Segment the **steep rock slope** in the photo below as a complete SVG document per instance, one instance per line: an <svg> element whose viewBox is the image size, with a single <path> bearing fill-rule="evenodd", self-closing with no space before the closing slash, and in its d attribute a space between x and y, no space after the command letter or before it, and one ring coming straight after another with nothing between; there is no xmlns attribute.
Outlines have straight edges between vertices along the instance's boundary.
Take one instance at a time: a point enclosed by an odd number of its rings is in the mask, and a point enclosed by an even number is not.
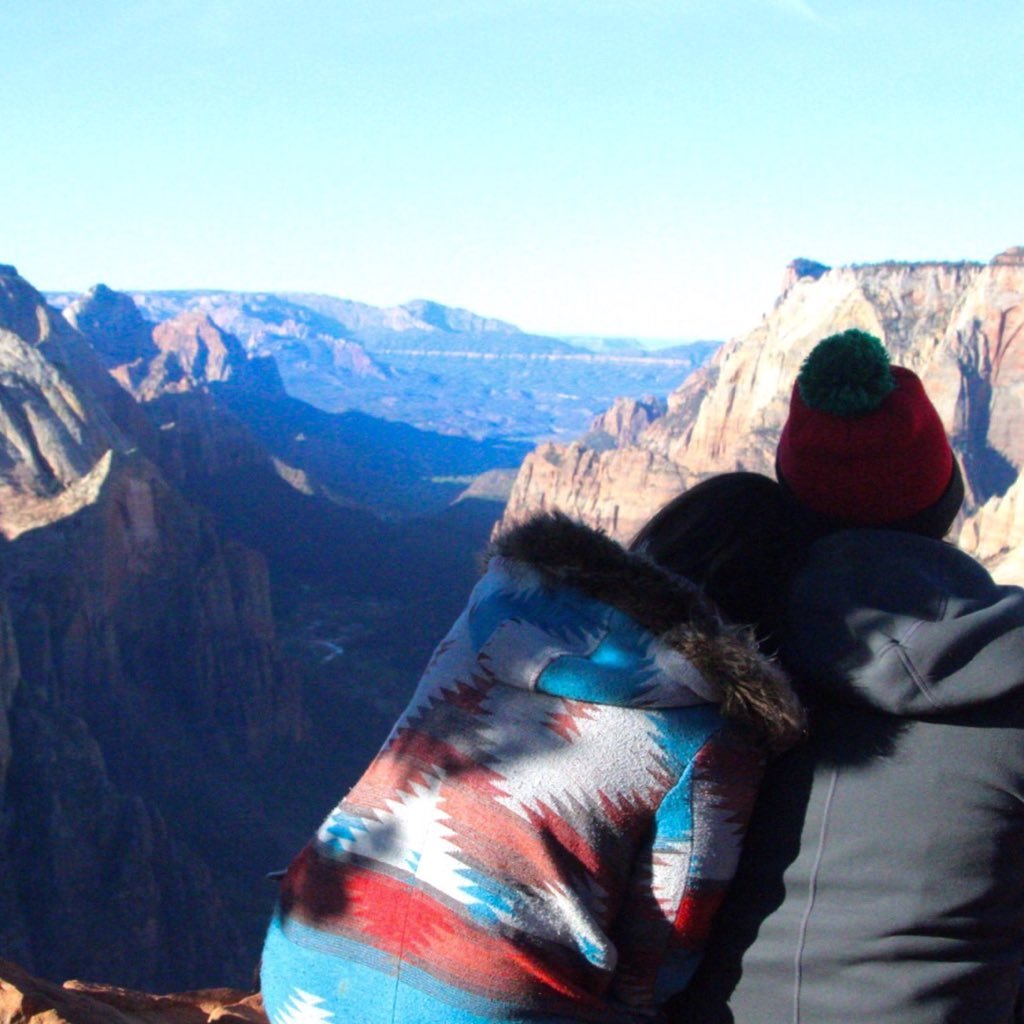
<svg viewBox="0 0 1024 1024"><path fill-rule="evenodd" d="M200 310L185 311L157 325L144 319L132 298L100 284L68 304L63 311L63 317L85 337L113 377L138 400L145 402L165 393L183 393L230 381L277 396L284 396L284 389L273 359L250 358L236 337L222 329Z"/></svg>
<svg viewBox="0 0 1024 1024"><path fill-rule="evenodd" d="M0 471L2 576L0 601L0 951L52 979L72 975L159 989L213 983L243 984L251 977L274 891L262 874L285 863L383 740L433 645L455 616L477 573L474 558L501 510L492 495L471 496L438 514L388 523L357 506L358 487L387 507L410 507L429 471L449 467L451 451L478 454L485 447L465 439L443 439L437 447L413 428L323 413L285 395L273 360L252 356L202 312L188 311L156 325L141 319L131 299L99 286L58 315L11 269L1 278L10 328L0 340L0 407L9 426L7 470ZM381 467L372 464L391 442L401 447ZM463 488L454 481L442 485L453 496Z"/></svg>
<svg viewBox="0 0 1024 1024"><path fill-rule="evenodd" d="M854 326L881 336L896 362L920 374L940 413L964 468L968 488L962 544L997 563L1008 558L1009 547L993 552L983 535L994 536L996 519L1008 524L1019 503L1004 498L1024 467L1024 433L1021 429L1024 395L1024 249L1013 248L988 263L889 263L829 269L805 260L790 266L782 296L757 327L723 346L713 359L670 394L666 413L612 449L596 451L579 442L566 446L541 446L524 461L505 515L518 519L534 508L556 504L628 538L651 512L680 489L706 474L740 468L772 473L776 441L787 413L790 391L802 361L820 338ZM1016 543L1008 525L1000 528L1007 544Z"/></svg>
<svg viewBox="0 0 1024 1024"><path fill-rule="evenodd" d="M275 743L296 738L302 723L298 690L285 671L277 649L265 561L255 552L219 538L210 521L182 498L140 448L155 441L149 422L126 392L114 382L82 335L57 315L10 266L0 270L0 806L0 945L9 954L50 977L76 974L151 985L249 974L254 956L239 909L266 863L274 863L283 853L262 807L238 796L236 784ZM215 846L235 828L238 848L255 861L244 880Z"/></svg>

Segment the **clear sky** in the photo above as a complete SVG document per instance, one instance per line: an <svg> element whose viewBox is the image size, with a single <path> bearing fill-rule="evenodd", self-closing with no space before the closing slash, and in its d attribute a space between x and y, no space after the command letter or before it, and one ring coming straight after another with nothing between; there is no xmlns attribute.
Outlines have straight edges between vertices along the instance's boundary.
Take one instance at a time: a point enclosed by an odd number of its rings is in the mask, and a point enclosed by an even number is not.
<svg viewBox="0 0 1024 1024"><path fill-rule="evenodd" d="M673 338L726 337L750 329L773 303L786 262L799 255L835 265L892 259L986 259L1024 239L1024 2L1017 0L77 0L0 3L0 256L41 289L84 289L100 280L117 289L198 288L317 291L380 305L427 297L542 332Z"/></svg>

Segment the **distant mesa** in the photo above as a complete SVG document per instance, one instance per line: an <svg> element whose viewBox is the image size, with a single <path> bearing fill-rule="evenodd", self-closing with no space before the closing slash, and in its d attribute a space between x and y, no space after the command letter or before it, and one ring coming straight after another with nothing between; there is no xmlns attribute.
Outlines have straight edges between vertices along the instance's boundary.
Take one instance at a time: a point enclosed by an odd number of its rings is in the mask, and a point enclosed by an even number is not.
<svg viewBox="0 0 1024 1024"><path fill-rule="evenodd" d="M14 265L6 264L0 264L0 276L19 276L17 269Z"/></svg>
<svg viewBox="0 0 1024 1024"><path fill-rule="evenodd" d="M1024 266L1024 246L1013 246L994 257L991 262L993 266Z"/></svg>

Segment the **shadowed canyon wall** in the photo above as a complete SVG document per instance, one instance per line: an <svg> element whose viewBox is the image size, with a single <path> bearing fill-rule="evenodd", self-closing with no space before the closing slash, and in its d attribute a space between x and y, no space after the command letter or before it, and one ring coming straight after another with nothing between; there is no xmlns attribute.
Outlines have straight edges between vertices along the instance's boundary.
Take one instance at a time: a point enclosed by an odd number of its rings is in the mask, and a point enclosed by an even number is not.
<svg viewBox="0 0 1024 1024"><path fill-rule="evenodd" d="M499 467L515 447L434 435L360 414L328 414L287 395L273 359L252 354L201 311L186 310L156 325L144 320L132 300L101 285L68 304L63 317L11 266L0 267L0 955L53 980L74 976L155 989L250 982L275 891L264 875L284 865L383 739L432 647L476 577L475 559L502 507L486 488L453 505L466 469ZM410 509L416 519L380 518Z"/></svg>
<svg viewBox="0 0 1024 1024"><path fill-rule="evenodd" d="M0 946L39 972L103 976L117 963L121 981L157 983L249 973L252 958L241 937L238 883L225 878L204 844L218 830L243 825L227 798L234 778L253 770L276 741L297 739L302 731L301 700L277 650L266 563L260 554L219 536L208 517L184 500L151 458L159 449L159 433L110 374L82 335L52 310L12 268L0 270L0 533ZM256 860L249 885L258 886L260 861L277 855L272 838L247 844Z"/></svg>

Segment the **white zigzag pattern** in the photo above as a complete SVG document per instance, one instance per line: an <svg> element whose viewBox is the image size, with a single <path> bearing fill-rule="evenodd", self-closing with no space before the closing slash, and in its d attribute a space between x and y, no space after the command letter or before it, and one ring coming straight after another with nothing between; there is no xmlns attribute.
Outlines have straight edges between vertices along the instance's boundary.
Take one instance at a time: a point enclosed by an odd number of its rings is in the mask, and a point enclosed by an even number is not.
<svg viewBox="0 0 1024 1024"><path fill-rule="evenodd" d="M429 784L414 782L409 784L412 792L385 800L385 807L371 812L375 817L360 815L357 834L351 837L332 835L331 830L337 820L334 813L323 823L317 835L320 842L336 851L374 859L398 867L404 866L404 857L409 849L417 848L420 840L429 830L430 821L438 819L431 812L436 802L436 791L438 783L435 777ZM337 819L351 818L351 813L343 803L336 810Z"/></svg>
<svg viewBox="0 0 1024 1024"><path fill-rule="evenodd" d="M295 988L287 1001L275 1017L274 1024L324 1024L334 1017L332 1012L317 1005L324 1002L324 999L302 989Z"/></svg>
<svg viewBox="0 0 1024 1024"><path fill-rule="evenodd" d="M692 852L691 842L684 841L659 846L654 853L657 861L651 869L651 892L665 917L670 920L674 919L689 870Z"/></svg>
<svg viewBox="0 0 1024 1024"><path fill-rule="evenodd" d="M736 820L736 810L727 801L725 797L718 797L711 791L714 787L704 782L697 782L695 786L695 801L699 796L704 798L701 803L701 816L705 824L705 832L715 836L714 848L715 858L705 858L700 868L703 877L727 881L733 877L738 861L744 834L744 822Z"/></svg>
<svg viewBox="0 0 1024 1024"><path fill-rule="evenodd" d="M602 928L593 911L576 893L562 882L546 884L547 902L556 909L554 913L547 913L536 923L541 926L536 930L546 938L558 939L580 950L585 958L600 969L611 971L615 969L618 957L617 948Z"/></svg>
<svg viewBox="0 0 1024 1024"><path fill-rule="evenodd" d="M507 809L525 818L524 805L536 807L540 801L549 805L575 798L582 805L593 804L595 765L600 765L603 778L615 781L615 789L605 794L612 799L625 794L646 791L652 784L651 768L656 750L649 737L649 727L644 715L631 710L603 705L588 705L589 716L576 718L579 733L572 742L559 741L545 725L559 698L552 698L550 704L539 694L528 694L518 701L503 693L486 707L492 714L488 722L489 766L505 776L502 786L507 795L497 799ZM542 749L531 750L525 737L539 737ZM502 770L507 761L510 770Z"/></svg>
<svg viewBox="0 0 1024 1024"><path fill-rule="evenodd" d="M411 792L386 801L386 809L376 811L376 820L363 817L362 822L365 829L352 838L343 838L331 834L332 816L320 828L317 839L331 850L363 857L415 875L418 879L466 905L479 902L466 891L465 866L459 858L460 848L451 838L457 834L446 823L451 817L443 808L443 797L438 793L443 779L434 774L429 784L410 783Z"/></svg>

